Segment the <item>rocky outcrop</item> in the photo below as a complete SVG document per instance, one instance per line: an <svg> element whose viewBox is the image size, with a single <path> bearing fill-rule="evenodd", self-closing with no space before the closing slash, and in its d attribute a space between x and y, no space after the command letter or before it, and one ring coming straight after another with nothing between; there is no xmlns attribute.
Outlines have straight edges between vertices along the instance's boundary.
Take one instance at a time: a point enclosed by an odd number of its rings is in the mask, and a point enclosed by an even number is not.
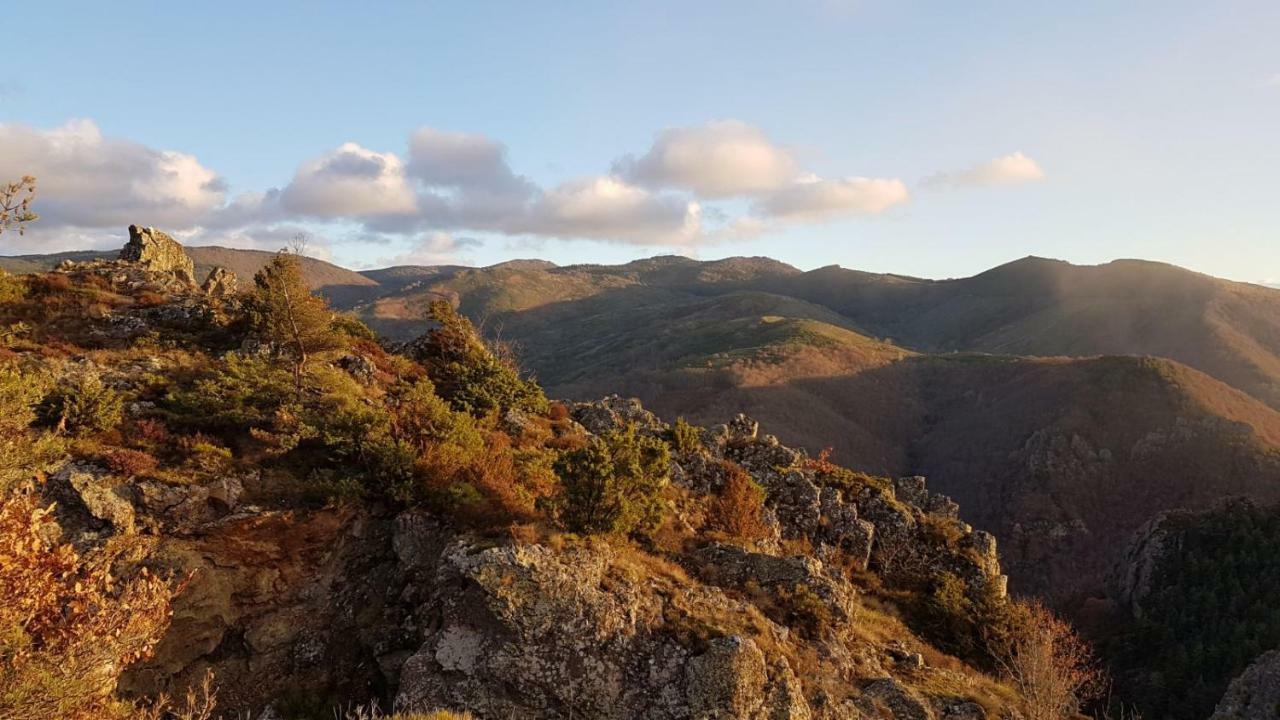
<svg viewBox="0 0 1280 720"><path fill-rule="evenodd" d="M221 298L234 297L238 291L238 278L235 273L225 267L215 266L210 272L201 286L201 291L208 296Z"/></svg>
<svg viewBox="0 0 1280 720"><path fill-rule="evenodd" d="M837 487L803 464L804 455L761 433L749 419L737 419L701 454L677 460L692 479L736 457L765 488L776 533L812 544L815 552L784 552L781 542L760 541L747 546L702 540L663 558L622 542L561 537L553 542L518 541L462 532L445 518L420 511L389 515L356 507L283 511L245 505L244 497L265 482L254 473L200 475L180 484L142 475L124 482L91 463L69 464L46 483L66 513L59 521L68 537L85 544L133 548L122 556L164 575L190 578L175 602L172 625L152 657L129 669L119 684L125 694L180 693L211 669L220 687L220 706L225 712L258 715L283 697L296 696L345 702L381 698L404 710L450 708L488 717L538 720L567 717L735 720L982 717L950 714L947 709L994 697L957 679L957 670L930 667L921 651L925 644L903 625L866 632L863 601L846 571L849 566L887 568L897 560L880 536L919 546L935 572L956 570L981 544L977 534L962 535L957 547L938 546L920 530L929 521L921 509L895 499L889 487L865 493L852 486ZM599 433L637 421L650 433L665 427L635 403L614 399L574 414ZM790 466L768 465L763 458L790 460Z"/></svg>
<svg viewBox="0 0 1280 720"><path fill-rule="evenodd" d="M190 285L195 285L194 263L179 243L167 234L154 228L131 225L129 229L130 239L119 255L119 260L134 263L147 270L160 273L171 273Z"/></svg>
<svg viewBox="0 0 1280 720"><path fill-rule="evenodd" d="M667 426L652 413L644 409L638 399L613 395L596 402L572 404L570 408L571 417L593 434L600 434L616 429L622 429L629 425L636 427L638 431L657 434L666 430Z"/></svg>
<svg viewBox="0 0 1280 720"><path fill-rule="evenodd" d="M1232 682L1216 708L1210 720L1273 720L1280 715L1280 649L1262 655L1241 675Z"/></svg>
<svg viewBox="0 0 1280 720"><path fill-rule="evenodd" d="M462 540L445 549L433 586L435 590L427 605L439 619L420 649L405 665L396 702L400 709L467 708L483 717L540 718L684 718L767 718L770 705L804 700L782 690L790 679L767 659L754 640L732 634L710 639L702 649L682 638L680 618L750 617L750 608L714 589L696 586L676 588L658 579L623 572L616 550L601 544L556 551L541 545L482 548ZM786 631L767 626L776 643ZM670 591L682 594L679 604L673 604ZM782 709L802 718L803 709Z"/></svg>

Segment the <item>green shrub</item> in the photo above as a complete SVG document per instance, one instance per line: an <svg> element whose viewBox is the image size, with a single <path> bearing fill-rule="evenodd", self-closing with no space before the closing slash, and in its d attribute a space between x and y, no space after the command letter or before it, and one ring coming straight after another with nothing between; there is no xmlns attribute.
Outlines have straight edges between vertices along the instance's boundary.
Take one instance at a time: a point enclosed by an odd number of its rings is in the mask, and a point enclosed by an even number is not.
<svg viewBox="0 0 1280 720"><path fill-rule="evenodd" d="M105 385L98 375L91 373L83 373L63 381L54 388L44 400L41 413L45 422L73 435L81 435L108 430L117 426L123 418L123 397L119 392Z"/></svg>
<svg viewBox="0 0 1280 720"><path fill-rule="evenodd" d="M543 414L550 408L541 388L531 380L522 378L513 361L500 357L484 342L469 321L457 313L447 301L434 301L430 307L430 318L440 324L413 348L414 357L425 367L439 394L456 409L480 416L493 412L517 409Z"/></svg>
<svg viewBox="0 0 1280 720"><path fill-rule="evenodd" d="M678 454L683 455L695 452L702 447L701 434L701 429L685 421L684 417L678 417L668 432L669 441L673 450Z"/></svg>
<svg viewBox="0 0 1280 720"><path fill-rule="evenodd" d="M986 669L995 669L1006 650L1014 641L1019 631L1019 614L1015 605L998 592L995 584L975 590L953 573L943 572L937 579L928 593L918 601L916 616L919 630L937 647Z"/></svg>
<svg viewBox="0 0 1280 720"><path fill-rule="evenodd" d="M282 412L298 413L296 393L290 373L262 357L231 353L187 387L171 391L166 406L188 425L210 429L272 428Z"/></svg>
<svg viewBox="0 0 1280 720"><path fill-rule="evenodd" d="M663 508L662 490L668 481L669 450L665 443L655 438L639 435L633 427L592 438L585 448L567 452L555 463L555 470L561 479L562 489L557 504L561 522L571 531L587 533L627 533L655 528L661 521Z"/></svg>
<svg viewBox="0 0 1280 720"><path fill-rule="evenodd" d="M339 313L333 316L331 327L333 331L347 336L355 340L377 341L377 334L356 316L346 313Z"/></svg>
<svg viewBox="0 0 1280 720"><path fill-rule="evenodd" d="M224 473L232 467L233 458L231 450L206 439L201 439L190 444L187 450L187 461L190 466L198 470L210 473Z"/></svg>
<svg viewBox="0 0 1280 720"><path fill-rule="evenodd" d="M47 379L43 374L32 372L24 373L14 367L0 364L0 494L7 492L16 483L52 462L61 452L61 443L49 433L36 435L29 427L37 419L36 404L45 393Z"/></svg>

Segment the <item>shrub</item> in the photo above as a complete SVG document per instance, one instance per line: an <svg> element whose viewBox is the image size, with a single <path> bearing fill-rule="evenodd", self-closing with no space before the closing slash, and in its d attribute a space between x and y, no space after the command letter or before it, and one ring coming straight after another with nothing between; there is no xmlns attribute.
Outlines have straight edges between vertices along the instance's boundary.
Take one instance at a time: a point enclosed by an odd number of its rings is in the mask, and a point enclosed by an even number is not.
<svg viewBox="0 0 1280 720"><path fill-rule="evenodd" d="M16 303L23 301L27 295L27 287L22 279L9 274L0 269L0 305Z"/></svg>
<svg viewBox="0 0 1280 720"><path fill-rule="evenodd" d="M28 493L12 493L0 503L0 718L61 718L84 719L105 717L116 678L128 664L149 654L168 625L172 590L167 583L143 570L123 581L113 580L110 563L85 564L70 546L55 546L49 539L50 509L39 507Z"/></svg>
<svg viewBox="0 0 1280 720"><path fill-rule="evenodd" d="M455 408L479 416L513 408L542 414L548 410L548 403L541 389L535 382L521 377L517 367L509 359L503 360L486 345L469 321L457 313L447 301L436 301L431 303L429 312L431 319L440 324L413 347L414 357L425 367L439 394Z"/></svg>
<svg viewBox="0 0 1280 720"><path fill-rule="evenodd" d="M584 448L567 452L555 463L555 470L561 479L562 489L557 504L560 520L571 531L589 533L627 533L655 528L661 520L663 507L661 492L667 481L669 454L667 445L658 439L638 434L633 426L621 431L615 431L592 438Z"/></svg>
<svg viewBox="0 0 1280 720"><path fill-rule="evenodd" d="M217 365L207 371L189 387L172 391L167 399L167 406L190 425L214 429L241 429L247 427L273 427L281 412L297 412L296 395L290 375L274 364L259 357L230 353Z"/></svg>
<svg viewBox="0 0 1280 720"><path fill-rule="evenodd" d="M999 592L994 584L978 589L971 588L953 572L942 572L917 607L917 618L921 624L920 630L939 648L984 668L993 669L1000 667L1002 657L1018 632L1019 619L1014 605Z"/></svg>
<svg viewBox="0 0 1280 720"><path fill-rule="evenodd" d="M17 368L0 364L0 493L7 492L10 487L54 460L61 452L60 443L49 434L35 435L29 427L37 418L35 404L45 392L45 376L34 372L22 373Z"/></svg>
<svg viewBox="0 0 1280 720"><path fill-rule="evenodd" d="M764 491L750 476L747 472L735 463L727 462L724 465L726 472L726 478L712 509L712 522L716 528L730 535L746 540L754 540L763 537L768 530L764 520Z"/></svg>
<svg viewBox="0 0 1280 720"><path fill-rule="evenodd" d="M158 463L155 457L143 451L124 448L111 448L102 453L102 460L113 473L129 477L149 473L157 467Z"/></svg>
<svg viewBox="0 0 1280 720"><path fill-rule="evenodd" d="M669 430L669 437L672 448L678 454L682 455L692 453L700 449L702 445L701 436L701 429L685 421L684 417L679 417Z"/></svg>
<svg viewBox="0 0 1280 720"><path fill-rule="evenodd" d="M830 626L832 619L830 608L809 586L803 583L796 583L790 588L783 586L777 587L778 602L786 613L785 624L799 628L810 638L818 637L826 627Z"/></svg>
<svg viewBox="0 0 1280 720"><path fill-rule="evenodd" d="M1037 601L1016 606L1017 630L1000 657L1003 667L1024 699L1024 712L1028 720L1064 720L1078 716L1083 702L1097 698L1104 688L1103 677L1094 664L1091 650L1070 626Z"/></svg>
<svg viewBox="0 0 1280 720"><path fill-rule="evenodd" d="M62 382L46 397L42 406L42 414L46 423L53 425L61 432L65 431L74 435L81 435L108 430L117 426L123 418L123 398L120 393L104 384L98 375L91 373L83 373Z"/></svg>
<svg viewBox="0 0 1280 720"><path fill-rule="evenodd" d="M181 438L180 445L186 456L186 463L194 469L210 473L220 473L229 470L232 465L233 457L229 449L218 444L211 439L203 435L198 434L194 436Z"/></svg>
<svg viewBox="0 0 1280 720"><path fill-rule="evenodd" d="M332 331L348 336L353 340L377 343L377 334L356 316L346 313L337 313L332 320Z"/></svg>

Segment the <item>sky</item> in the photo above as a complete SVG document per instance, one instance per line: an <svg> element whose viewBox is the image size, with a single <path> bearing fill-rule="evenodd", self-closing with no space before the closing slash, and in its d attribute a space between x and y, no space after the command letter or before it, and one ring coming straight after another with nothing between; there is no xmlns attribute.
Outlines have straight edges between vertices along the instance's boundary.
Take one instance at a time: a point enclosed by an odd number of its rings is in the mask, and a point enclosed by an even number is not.
<svg viewBox="0 0 1280 720"><path fill-rule="evenodd" d="M45 0L6 9L6 69L0 76L0 180L36 175L38 221L23 235L0 235L0 255L120 246L131 223L162 228L187 243L278 249L299 232L309 235L311 252L356 269L401 264L489 264L515 258L612 263L671 252L701 258L764 254L806 269L828 265L937 278L966 276L1030 254L1089 264L1139 256L1250 283L1280 281L1280 2L1082 1L1078 2L849 0L604 3L68 2Z"/></svg>

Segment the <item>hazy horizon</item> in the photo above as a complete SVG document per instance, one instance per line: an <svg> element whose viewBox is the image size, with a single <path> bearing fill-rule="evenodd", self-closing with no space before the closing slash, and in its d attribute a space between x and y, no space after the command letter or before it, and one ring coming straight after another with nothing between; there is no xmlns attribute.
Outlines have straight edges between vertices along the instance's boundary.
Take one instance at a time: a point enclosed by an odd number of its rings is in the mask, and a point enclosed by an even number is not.
<svg viewBox="0 0 1280 720"><path fill-rule="evenodd" d="M828 265L933 278L968 276L1030 254L1092 265L1123 257L1160 261L1232 280L1280 284L1276 125L1280 125L1280 5L1240 1L1211 7L1189 2L1022 7L815 0L801 3L709 3L671 8L580 5L549 10L518 5L308 9L299 3L264 14L245 2L207 8L53 2L15 10L23 24L64 28L57 38L18 33L10 40L23 72L0 84L0 179L37 175L39 221L25 235L0 238L0 255L118 247L130 222L160 227L188 244L275 249L296 232L310 233L316 253L353 270L400 264L488 265L516 258L613 264L670 252L705 259L765 255L804 269Z"/></svg>

